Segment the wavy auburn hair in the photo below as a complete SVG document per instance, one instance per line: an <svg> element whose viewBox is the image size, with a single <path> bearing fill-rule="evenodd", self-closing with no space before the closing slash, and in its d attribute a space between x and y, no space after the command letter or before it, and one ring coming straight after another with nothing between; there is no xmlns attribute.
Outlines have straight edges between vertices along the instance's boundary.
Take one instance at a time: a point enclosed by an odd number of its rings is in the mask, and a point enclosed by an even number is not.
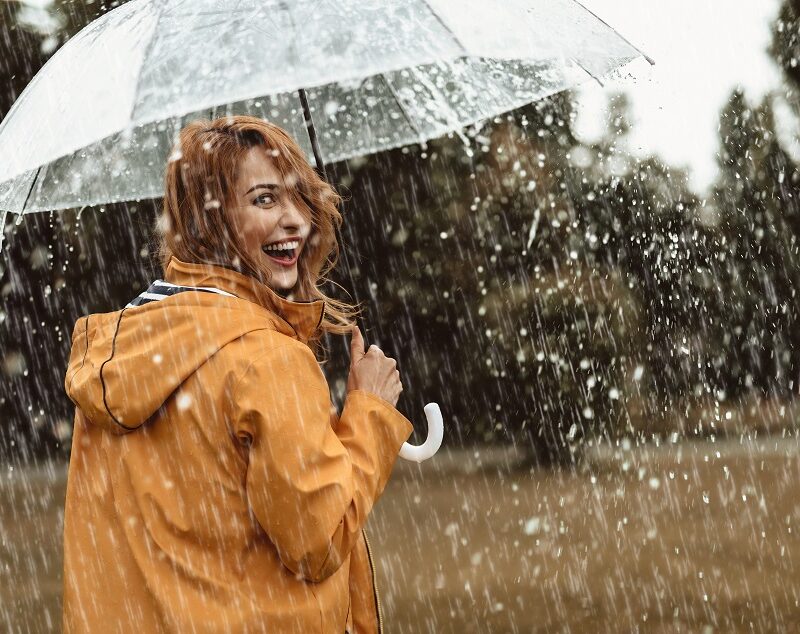
<svg viewBox="0 0 800 634"><path fill-rule="evenodd" d="M266 263L254 260L248 253L233 227L229 211L235 204L235 187L241 162L249 149L261 145L271 154L276 168L287 185L288 193L310 221L312 229L298 264L298 280L291 292L297 301L325 300L325 313L320 328L309 342L316 353L323 333L348 334L360 309L327 296L319 288L319 284L329 282L326 276L335 266L340 253L335 229L343 223L338 207L341 197L309 164L297 143L279 126L253 116L226 116L215 120L199 119L187 124L181 131L171 153L166 170L163 211L157 223L158 258L165 272L171 256L188 263L207 264L228 268L252 277L269 286L271 272ZM268 307L279 314L279 306Z"/></svg>

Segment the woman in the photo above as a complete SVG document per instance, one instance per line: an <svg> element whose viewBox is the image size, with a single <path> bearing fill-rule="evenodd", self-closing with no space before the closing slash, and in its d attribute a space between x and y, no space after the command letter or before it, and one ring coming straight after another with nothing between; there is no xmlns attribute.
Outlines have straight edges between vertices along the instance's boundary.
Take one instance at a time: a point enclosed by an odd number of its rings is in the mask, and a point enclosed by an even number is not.
<svg viewBox="0 0 800 634"><path fill-rule="evenodd" d="M353 307L324 296L318 285L336 261L337 195L309 166L297 144L280 128L254 117L236 117L191 123L183 129L166 171L164 209L159 222L160 256L165 275L121 311L85 316L76 323L64 388L77 407L64 517L64 632L378 632L382 625L370 554L362 528L383 490L400 449L413 427L394 407L402 389L395 363L373 345L365 354L361 332L352 325ZM342 334L353 331L348 390L341 418L332 410L329 391L314 353L324 332Z"/></svg>

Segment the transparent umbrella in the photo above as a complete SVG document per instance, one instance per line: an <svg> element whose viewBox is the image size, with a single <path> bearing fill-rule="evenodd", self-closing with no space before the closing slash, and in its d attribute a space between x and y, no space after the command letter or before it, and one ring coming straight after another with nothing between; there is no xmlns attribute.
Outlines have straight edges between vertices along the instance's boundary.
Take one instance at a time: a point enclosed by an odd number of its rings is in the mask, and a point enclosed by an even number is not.
<svg viewBox="0 0 800 634"><path fill-rule="evenodd" d="M20 96L0 126L0 228L4 227L7 215L81 207L162 196L164 166L179 130L192 118L250 113L281 125L297 139L324 175L324 164L438 137L581 83L604 76L646 56L575 0L240 0L131 0L97 19L68 41L45 65ZM437 407L427 407L430 431L442 421ZM435 452L441 440L441 428L425 444ZM429 450L404 455L415 460L424 459Z"/></svg>
<svg viewBox="0 0 800 634"><path fill-rule="evenodd" d="M322 164L430 139L576 85L590 77L599 78L644 55L574 0L245 0L131 0L94 21L66 43L37 74L0 125L0 210L19 214L157 197L162 193L164 165L176 134L185 122L198 116L215 117L228 113L261 116L281 125L303 143L310 159L315 152L306 133L306 119L317 133L316 160ZM308 100L305 114L301 97Z"/></svg>

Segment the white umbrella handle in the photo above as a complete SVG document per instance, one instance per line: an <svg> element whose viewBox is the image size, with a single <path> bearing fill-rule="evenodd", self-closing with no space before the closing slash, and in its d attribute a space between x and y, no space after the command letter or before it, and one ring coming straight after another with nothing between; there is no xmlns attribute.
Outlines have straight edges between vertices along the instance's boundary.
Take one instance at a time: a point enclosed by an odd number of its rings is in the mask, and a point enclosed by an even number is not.
<svg viewBox="0 0 800 634"><path fill-rule="evenodd" d="M428 425L428 433L426 441L422 445L416 446L405 442L401 448L399 454L401 458L419 463L428 459L434 455L440 447L443 439L443 420L440 408L437 403L428 403L424 408L425 413Z"/></svg>

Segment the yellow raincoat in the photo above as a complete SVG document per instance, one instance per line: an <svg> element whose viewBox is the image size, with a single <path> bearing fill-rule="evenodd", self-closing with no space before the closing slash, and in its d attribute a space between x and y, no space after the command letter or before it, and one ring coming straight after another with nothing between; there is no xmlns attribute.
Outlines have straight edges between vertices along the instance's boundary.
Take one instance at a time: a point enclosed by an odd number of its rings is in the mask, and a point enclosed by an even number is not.
<svg viewBox="0 0 800 634"><path fill-rule="evenodd" d="M412 424L385 400L363 390L349 391L340 418L332 407L326 380L307 342L321 322L325 302L290 302L248 276L220 267L184 263L173 257L164 275L167 284L202 288L115 311L83 317L75 325L64 388L76 407L65 511L63 632L330 633L379 631L381 617L371 557L362 527L384 488L401 447L412 431ZM279 315L266 308L265 297L273 297L281 307Z"/></svg>

